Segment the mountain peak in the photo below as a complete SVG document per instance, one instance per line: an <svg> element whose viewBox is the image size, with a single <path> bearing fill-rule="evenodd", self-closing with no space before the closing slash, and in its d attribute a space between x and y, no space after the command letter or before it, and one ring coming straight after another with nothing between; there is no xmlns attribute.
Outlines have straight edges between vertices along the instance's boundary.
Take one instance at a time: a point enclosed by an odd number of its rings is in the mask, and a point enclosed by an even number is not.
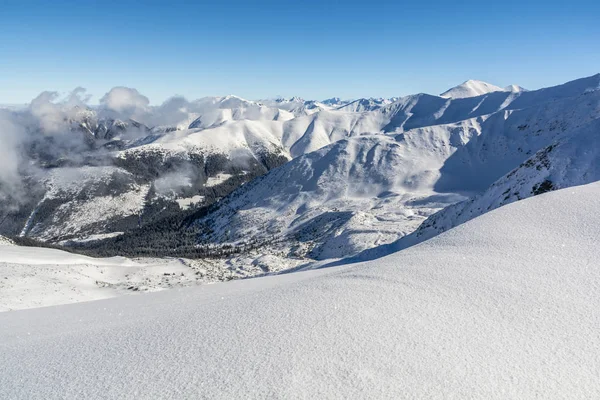
<svg viewBox="0 0 600 400"><path fill-rule="evenodd" d="M331 97L333 98L324 99L326 100L321 101L322 104L329 105L337 105L342 103L342 102L341 98L337 97Z"/></svg>
<svg viewBox="0 0 600 400"><path fill-rule="evenodd" d="M466 81L459 85L448 90L440 95L441 97L450 98L460 98L473 97L492 92L499 91L505 91L505 89L489 83L483 81L470 79Z"/></svg>
<svg viewBox="0 0 600 400"><path fill-rule="evenodd" d="M506 86L504 89L504 91L511 92L524 92L529 90L518 85L512 84L513 85Z"/></svg>

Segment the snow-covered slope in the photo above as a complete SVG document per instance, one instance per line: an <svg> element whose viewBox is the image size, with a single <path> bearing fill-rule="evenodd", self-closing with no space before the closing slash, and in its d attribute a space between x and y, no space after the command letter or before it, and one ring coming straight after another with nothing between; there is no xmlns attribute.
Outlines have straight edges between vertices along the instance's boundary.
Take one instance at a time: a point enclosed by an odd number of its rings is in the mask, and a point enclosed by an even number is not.
<svg viewBox="0 0 600 400"><path fill-rule="evenodd" d="M342 100L342 99L338 97L334 97L332 98L326 99L321 101L321 103L327 106L334 107L339 107L344 105L352 101L353 100Z"/></svg>
<svg viewBox="0 0 600 400"><path fill-rule="evenodd" d="M475 135L479 134L480 121L474 119L460 123L423 128L393 136L376 135L351 137L300 157L239 189L216 206L214 211L197 223L210 233L200 238L213 243L269 242L285 255L306 256L319 259L346 256L367 248L389 242L412 231L431 213L463 198L457 195L436 193L433 189L445 160L460 146L464 145Z"/></svg>
<svg viewBox="0 0 600 400"><path fill-rule="evenodd" d="M110 166L98 167L86 167L75 168L58 168L49 170L43 182L44 194L30 213L20 233L21 236L29 236L48 241L58 241L67 238L84 237L118 231L120 225L125 227L124 220L133 218L133 227L144 208L150 185L139 184L134 175L123 169Z"/></svg>
<svg viewBox="0 0 600 400"><path fill-rule="evenodd" d="M513 84L503 88L504 91L513 92L517 92L528 91L528 90L518 85Z"/></svg>
<svg viewBox="0 0 600 400"><path fill-rule="evenodd" d="M197 222L208 233L200 237L201 241L234 245L263 243L269 246L269 252L320 259L350 256L360 251L391 242L411 232L430 214L449 204L480 193L496 180L560 137L575 137L585 124L597 124L600 113L600 92L588 92L578 96L555 100L514 111L502 111L483 117L469 119L456 123L417 128L393 135L363 135L337 141L326 147L298 158L241 188L219 203L211 213ZM562 186L566 186L571 179L567 177Z"/></svg>
<svg viewBox="0 0 600 400"><path fill-rule="evenodd" d="M87 257L53 249L16 246L6 246L0 242L0 311L4 311L47 306L108 298L139 291L157 290L179 285L181 281L189 284L189 279L193 277L193 271L185 265L175 260L155 260L135 261L121 257L101 259Z"/></svg>
<svg viewBox="0 0 600 400"><path fill-rule="evenodd" d="M428 239L489 211L510 203L550 191L600 180L600 119L596 119L591 122L584 124L573 132L561 135L557 140L542 149L515 169L501 178L490 186L485 192L466 201L451 206L428 218L414 233L393 245L395 249L405 248Z"/></svg>
<svg viewBox="0 0 600 400"><path fill-rule="evenodd" d="M340 106L336 109L339 111L348 112L364 112L378 110L383 106L394 102L388 99L378 98L361 98Z"/></svg>
<svg viewBox="0 0 600 400"><path fill-rule="evenodd" d="M312 100L305 100L299 97L293 97L288 99L284 98L279 98L272 100L260 100L260 104L280 110L286 114L284 115L290 115L293 117L298 117L313 114L325 110L330 110L338 105L333 100L335 99L330 99L331 103L329 104Z"/></svg>
<svg viewBox="0 0 600 400"><path fill-rule="evenodd" d="M0 397L13 399L94 397L115 398L469 398L501 399L512 398L600 398L600 337L598 333L600 272L596 263L600 255L597 243L600 232L600 183L541 195L495 210L416 247L373 261L349 266L78 304L0 314Z"/></svg>
<svg viewBox="0 0 600 400"><path fill-rule="evenodd" d="M197 112L198 116L189 126L190 129L205 128L218 126L229 121L245 120L256 121L262 120L266 121L279 120L288 120L294 117L293 113L278 107L265 105L259 102L249 101L233 95L229 95L224 97L209 97L198 100L197 103L202 105Z"/></svg>
<svg viewBox="0 0 600 400"><path fill-rule="evenodd" d="M0 235L0 246L7 246L14 245L13 241L5 237Z"/></svg>

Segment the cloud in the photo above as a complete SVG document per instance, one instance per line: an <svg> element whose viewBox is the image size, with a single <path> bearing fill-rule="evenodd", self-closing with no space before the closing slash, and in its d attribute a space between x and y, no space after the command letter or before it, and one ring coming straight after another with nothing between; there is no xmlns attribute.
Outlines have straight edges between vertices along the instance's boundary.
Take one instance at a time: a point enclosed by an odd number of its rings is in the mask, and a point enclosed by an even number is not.
<svg viewBox="0 0 600 400"><path fill-rule="evenodd" d="M2 154L0 158L0 203L11 209L17 205L23 193L22 181L19 169L23 159L22 154L22 144L26 136L25 128L16 121L13 114L5 110L0 110L0 142Z"/></svg>
<svg viewBox="0 0 600 400"><path fill-rule="evenodd" d="M182 170L168 173L163 175L154 181L154 186L157 193L164 196L179 194L181 188L192 187L192 172L190 168L184 167Z"/></svg>
<svg viewBox="0 0 600 400"><path fill-rule="evenodd" d="M149 99L138 92L136 89L124 87L114 87L100 99L100 102L105 108L128 118L142 118L149 113Z"/></svg>
<svg viewBox="0 0 600 400"><path fill-rule="evenodd" d="M207 98L190 102L182 96L174 96L157 106L151 106L148 98L133 88L119 86L113 88L101 97L99 105L91 106L89 102L91 97L83 87L77 87L71 92L62 96L53 91L42 92L24 108L9 110L0 110L0 150L2 154L0 161L0 205L6 211L8 203L18 203L19 194L23 193L27 177L35 174L36 178L28 181L41 181L48 165L68 165L74 167L92 162L98 165L110 163L109 150L102 147L103 141L112 140L115 134L122 139L136 139L149 134L147 129L158 126L185 127L199 115L218 112L214 99ZM174 192L190 186L193 174L186 168L161 178L156 183L158 192ZM119 120L127 124L130 118L146 126L137 128L132 124L124 131L117 129L107 136L107 129L111 129L114 120ZM240 157L240 162L246 162L245 157Z"/></svg>
<svg viewBox="0 0 600 400"><path fill-rule="evenodd" d="M62 110L60 105L54 102L58 97L58 93L46 91L37 96L29 105L29 111L33 119L46 134L53 134L62 131L64 127L66 115Z"/></svg>

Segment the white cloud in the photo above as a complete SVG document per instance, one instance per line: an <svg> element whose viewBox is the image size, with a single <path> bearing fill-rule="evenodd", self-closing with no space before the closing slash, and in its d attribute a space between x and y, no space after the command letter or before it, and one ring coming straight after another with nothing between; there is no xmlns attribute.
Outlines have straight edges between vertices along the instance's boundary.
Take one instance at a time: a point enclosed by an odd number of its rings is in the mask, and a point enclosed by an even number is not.
<svg viewBox="0 0 600 400"><path fill-rule="evenodd" d="M135 116L142 116L148 112L149 100L147 97L139 93L136 89L124 87L114 87L100 99L100 103L110 110L121 114L126 115L130 118L135 118Z"/></svg>

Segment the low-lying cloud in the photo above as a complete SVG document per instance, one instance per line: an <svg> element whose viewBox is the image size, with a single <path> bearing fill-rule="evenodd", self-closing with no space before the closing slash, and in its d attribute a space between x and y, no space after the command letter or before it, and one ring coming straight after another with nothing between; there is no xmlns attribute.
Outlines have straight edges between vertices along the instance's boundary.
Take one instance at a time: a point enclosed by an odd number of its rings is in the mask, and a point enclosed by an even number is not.
<svg viewBox="0 0 600 400"><path fill-rule="evenodd" d="M99 126L111 126L112 121L118 120L127 125L127 130L118 132L121 138L130 139L149 134L148 130L156 126L186 127L194 113L201 113L208 103L200 101L191 102L182 97L172 97L159 106L151 106L148 98L135 89L120 86L112 89L101 98L98 105L90 105L91 97L84 88L78 87L65 96L60 96L57 92L47 91L41 93L26 106L18 109L0 109L0 220L5 212L17 207L24 195L24 178L40 171L40 167L66 160L74 166L83 161L94 149L94 157L102 157L102 143L116 138L111 135L101 138ZM137 122L143 125L136 128Z"/></svg>

